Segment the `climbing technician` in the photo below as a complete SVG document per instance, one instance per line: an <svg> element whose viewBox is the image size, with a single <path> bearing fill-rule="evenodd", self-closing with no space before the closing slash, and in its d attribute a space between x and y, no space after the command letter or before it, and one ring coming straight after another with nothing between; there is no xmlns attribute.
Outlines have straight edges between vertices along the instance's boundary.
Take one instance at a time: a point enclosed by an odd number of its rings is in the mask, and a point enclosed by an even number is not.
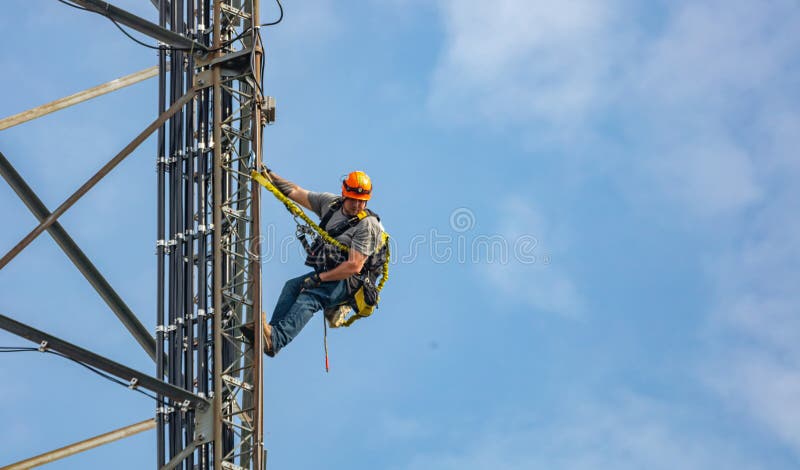
<svg viewBox="0 0 800 470"><path fill-rule="evenodd" d="M388 239L378 215L366 207L372 196L372 183L368 175L361 171L353 171L342 181L341 196L331 193L309 191L279 176L266 167L259 172L253 171L251 176L276 196L296 218L302 219L305 223L298 222L297 235L307 252L306 265L314 269L310 273L286 281L269 322L262 321L266 355L273 356L294 339L317 311L324 310L329 327L349 326L356 320L370 315L377 305L380 291L388 277L389 252ZM297 204L315 213L321 220L316 225ZM252 341L252 324L242 332Z"/></svg>

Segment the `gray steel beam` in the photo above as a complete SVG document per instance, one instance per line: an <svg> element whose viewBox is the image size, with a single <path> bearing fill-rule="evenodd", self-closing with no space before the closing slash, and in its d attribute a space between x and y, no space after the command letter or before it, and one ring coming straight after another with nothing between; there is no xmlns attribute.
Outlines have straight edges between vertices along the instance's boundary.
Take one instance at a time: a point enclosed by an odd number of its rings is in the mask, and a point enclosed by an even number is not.
<svg viewBox="0 0 800 470"><path fill-rule="evenodd" d="M87 439L40 455L2 467L0 470L26 470L44 465L99 446L116 441L123 438L135 435L155 427L155 423L153 419L149 419L144 421Z"/></svg>
<svg viewBox="0 0 800 470"><path fill-rule="evenodd" d="M99 181L112 170L168 119L193 99L196 93L196 89L191 89L153 122L122 150L105 165L50 215L25 237L0 260L0 270L4 267L46 229L54 223L67 210L93 187Z"/></svg>
<svg viewBox="0 0 800 470"><path fill-rule="evenodd" d="M194 41L182 35L169 30L120 8L101 0L70 0L71 2L107 17L166 44L173 47L197 51L206 52L209 50L202 44Z"/></svg>
<svg viewBox="0 0 800 470"><path fill-rule="evenodd" d="M0 328L45 347L47 349L55 351L75 360L91 366L129 382L134 386L143 388L171 398L180 402L187 402L191 407L204 408L210 405L209 401L182 388L166 383L158 379L123 365L90 351L65 341L0 314Z"/></svg>
<svg viewBox="0 0 800 470"><path fill-rule="evenodd" d="M158 66L155 66L111 81L45 104L0 120L0 130L12 127L45 115L94 98L120 89L135 84L152 77L158 74Z"/></svg>
<svg viewBox="0 0 800 470"><path fill-rule="evenodd" d="M155 361L155 340L144 326L98 270L59 223L55 223L46 229L64 252L106 303L151 358ZM0 151L0 173L40 223L52 215L46 207L2 153Z"/></svg>

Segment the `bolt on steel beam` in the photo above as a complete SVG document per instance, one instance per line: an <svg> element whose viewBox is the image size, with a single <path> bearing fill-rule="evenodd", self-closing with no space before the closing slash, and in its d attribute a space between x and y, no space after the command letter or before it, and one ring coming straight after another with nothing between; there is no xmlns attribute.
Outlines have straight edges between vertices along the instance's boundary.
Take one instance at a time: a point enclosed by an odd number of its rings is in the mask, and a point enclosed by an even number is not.
<svg viewBox="0 0 800 470"><path fill-rule="evenodd" d="M156 357L155 348L155 340L127 305L59 223L55 223L46 229L59 246L97 292L145 351L154 361ZM0 151L0 173L40 223L51 215L46 207L2 153Z"/></svg>
<svg viewBox="0 0 800 470"><path fill-rule="evenodd" d="M188 404L193 407L204 408L209 406L209 402L204 398L179 387L164 382L160 380L63 340L0 314L0 328L38 344L43 348L55 351L75 360L89 365L126 381L130 381L132 387L140 387Z"/></svg>

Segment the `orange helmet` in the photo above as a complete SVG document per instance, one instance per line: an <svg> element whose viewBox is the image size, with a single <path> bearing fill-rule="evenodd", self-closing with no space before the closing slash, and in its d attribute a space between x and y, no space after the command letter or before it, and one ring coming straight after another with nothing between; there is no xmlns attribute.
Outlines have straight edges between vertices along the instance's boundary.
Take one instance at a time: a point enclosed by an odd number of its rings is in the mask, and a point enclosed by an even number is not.
<svg viewBox="0 0 800 470"><path fill-rule="evenodd" d="M342 183L342 197L357 199L366 201L371 198L372 184L368 175L361 171L356 171L349 173Z"/></svg>

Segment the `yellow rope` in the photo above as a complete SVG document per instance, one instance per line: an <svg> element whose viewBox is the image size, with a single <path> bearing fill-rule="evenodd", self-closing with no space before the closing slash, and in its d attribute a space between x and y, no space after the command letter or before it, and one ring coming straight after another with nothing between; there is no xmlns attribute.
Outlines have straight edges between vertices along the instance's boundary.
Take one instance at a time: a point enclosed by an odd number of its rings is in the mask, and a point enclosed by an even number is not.
<svg viewBox="0 0 800 470"><path fill-rule="evenodd" d="M382 241L386 245L387 253L387 258L383 266L381 277L381 279L375 288L379 295L389 277L388 271L391 258L391 253L389 243L389 235L384 231ZM374 310L374 306L367 314L362 314L354 309L354 314L348 318L342 326L347 327L351 326L356 320L370 316ZM380 296L378 295L376 306L380 301Z"/></svg>
<svg viewBox="0 0 800 470"><path fill-rule="evenodd" d="M283 203L292 215L299 217L310 226L327 242L346 252L349 252L349 248L331 236L308 217L304 211L293 201L286 196L269 180L254 169L251 173L251 177L267 189L278 199Z"/></svg>
<svg viewBox="0 0 800 470"><path fill-rule="evenodd" d="M331 236L323 229L309 218L303 209L285 195L266 177L262 174L254 170L251 173L251 177L256 181L263 186L285 205L287 209L292 215L300 218L312 228L324 241L333 245L345 252L349 252L349 248ZM381 278L376 288L379 295L389 277L389 267L391 255L389 247L389 236L386 232L382 232L382 242L386 245L387 253L387 258L383 266ZM356 312L345 322L343 326L348 327L354 323L357 319L366 317L370 315L371 310L369 314L363 315Z"/></svg>

